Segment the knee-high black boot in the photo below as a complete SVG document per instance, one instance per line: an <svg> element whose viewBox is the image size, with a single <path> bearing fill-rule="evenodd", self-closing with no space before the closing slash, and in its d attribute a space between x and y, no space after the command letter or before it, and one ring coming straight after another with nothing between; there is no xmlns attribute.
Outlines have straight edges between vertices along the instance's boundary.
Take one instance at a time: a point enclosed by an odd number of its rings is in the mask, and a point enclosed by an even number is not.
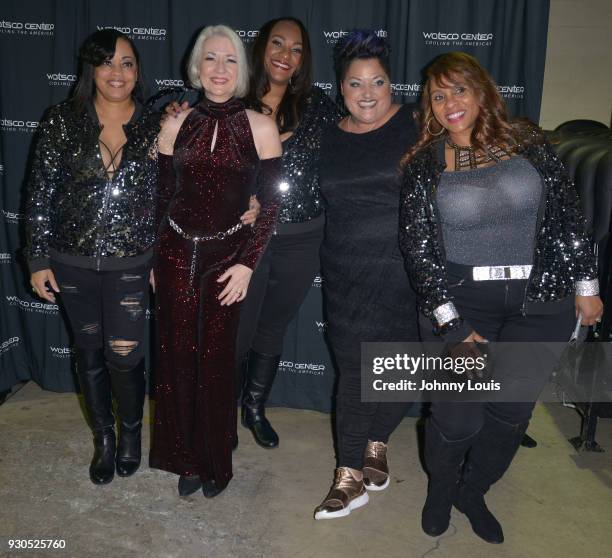
<svg viewBox="0 0 612 558"><path fill-rule="evenodd" d="M431 536L438 536L444 533L449 525L452 505L457 489L460 473L460 468L468 449L474 440L476 435L457 441L451 441L445 438L442 433L433 422L431 418L426 421L424 457L429 476L427 498L422 511L422 527L424 532Z"/></svg>
<svg viewBox="0 0 612 558"><path fill-rule="evenodd" d="M490 486L500 479L509 467L517 451L529 422L518 424L509 424L496 419L487 414L482 428L467 458L466 463L455 502L455 507L467 516L476 535L490 543L502 543L504 539L502 527L487 507L483 495L489 490Z"/></svg>
<svg viewBox="0 0 612 558"><path fill-rule="evenodd" d="M115 420L112 411L112 403L110 377L105 365L102 349L76 349L76 364L81 390L89 417L94 436L94 453L89 469L90 479L95 484L105 484L111 482L114 476L116 441L114 427Z"/></svg>
<svg viewBox="0 0 612 558"><path fill-rule="evenodd" d="M248 358L247 373L243 393L241 414L243 426L249 428L253 434L255 441L264 448L273 448L278 446L279 440L278 436L266 418L264 406L272 386L280 360L280 355L270 355L257 353L251 350Z"/></svg>
<svg viewBox="0 0 612 558"><path fill-rule="evenodd" d="M119 439L116 456L116 468L118 476L125 477L132 475L139 468L141 460L141 437L143 409L145 394L144 359L133 368L126 370L117 368L110 364L108 365L111 379L113 394L117 403L117 409L120 421Z"/></svg>

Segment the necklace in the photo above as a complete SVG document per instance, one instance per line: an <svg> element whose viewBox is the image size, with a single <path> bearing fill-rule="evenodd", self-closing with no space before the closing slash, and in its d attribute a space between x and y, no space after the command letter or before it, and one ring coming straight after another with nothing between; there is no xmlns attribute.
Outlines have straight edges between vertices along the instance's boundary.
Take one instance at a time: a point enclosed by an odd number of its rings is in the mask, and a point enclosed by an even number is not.
<svg viewBox="0 0 612 558"><path fill-rule="evenodd" d="M501 161L504 156L509 156L508 152L503 148L496 146L486 146L484 152L477 152L473 146L461 146L454 143L447 137L446 143L450 148L454 150L455 160L455 171L466 168L475 169L491 161L496 163Z"/></svg>

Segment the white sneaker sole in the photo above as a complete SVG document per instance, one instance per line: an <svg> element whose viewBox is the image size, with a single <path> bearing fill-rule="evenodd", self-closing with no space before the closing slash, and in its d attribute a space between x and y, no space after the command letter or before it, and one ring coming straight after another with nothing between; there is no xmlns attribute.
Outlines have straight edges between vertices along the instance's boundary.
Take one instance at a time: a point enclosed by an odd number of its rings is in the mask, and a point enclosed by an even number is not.
<svg viewBox="0 0 612 558"><path fill-rule="evenodd" d="M367 491L380 491L384 490L389 486L390 482L390 476L388 475L386 480L384 484L379 486L372 484L369 485L364 482L364 485Z"/></svg>
<svg viewBox="0 0 612 558"><path fill-rule="evenodd" d="M327 519L332 519L337 518L344 517L350 514L354 510L368 504L369 498L367 491L364 494L353 500L349 502L349 504L346 508L333 512L328 512L320 511L314 514L314 520Z"/></svg>

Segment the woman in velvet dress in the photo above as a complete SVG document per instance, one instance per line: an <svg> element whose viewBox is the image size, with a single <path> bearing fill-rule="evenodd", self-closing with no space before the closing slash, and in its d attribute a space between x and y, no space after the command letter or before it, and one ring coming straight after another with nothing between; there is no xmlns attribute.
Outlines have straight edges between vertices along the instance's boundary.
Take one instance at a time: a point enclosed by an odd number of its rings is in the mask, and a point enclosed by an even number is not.
<svg viewBox="0 0 612 558"><path fill-rule="evenodd" d="M418 341L415 297L404 269L397 239L400 185L398 168L402 153L414 143L416 136L411 107L392 104L389 71L389 46L372 31L354 31L336 47L335 66L344 102L350 114L329 130L322 142L321 188L326 210L326 229L321 251L321 260L329 339L339 371L336 417L338 462L333 486L321 505L315 511L315 519L342 517L368 502L368 490L382 490L389 485L389 473L386 456L388 439L405 414L409 403L365 403L361 401L360 344L369 341Z"/></svg>
<svg viewBox="0 0 612 558"><path fill-rule="evenodd" d="M247 93L248 71L244 47L236 34L224 25L204 28L197 39L189 59L188 72L193 86L204 90L204 98L194 108L164 122L159 139L160 174L158 215L161 220L155 266L158 342L156 406L151 466L179 474L178 494L189 495L201 487L206 497L215 496L226 487L232 476L231 454L236 424L234 392L235 344L240 302L245 297L252 272L272 233L279 203L278 179L281 145L276 127L268 118L246 109L237 98ZM254 227L243 227L239 217L248 208L251 190L256 190L262 210Z"/></svg>

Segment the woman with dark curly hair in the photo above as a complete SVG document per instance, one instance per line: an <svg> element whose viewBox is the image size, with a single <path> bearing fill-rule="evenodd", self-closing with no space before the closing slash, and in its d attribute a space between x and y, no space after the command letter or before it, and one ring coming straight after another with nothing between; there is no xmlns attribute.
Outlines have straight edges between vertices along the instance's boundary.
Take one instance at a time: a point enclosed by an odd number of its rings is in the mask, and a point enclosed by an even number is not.
<svg viewBox="0 0 612 558"><path fill-rule="evenodd" d="M437 337L477 354L477 344L489 341L526 342L567 341L577 314L585 325L593 325L602 315L595 260L589 245L576 192L560 160L536 126L526 121L509 122L504 104L492 79L473 56L456 51L439 56L427 69L422 101L423 119L418 142L404 157L400 226L400 243L424 316L422 332L432 331ZM517 397L528 383L540 389L546 379L544 369L541 377L523 377L515 363L500 358L495 361L496 374L503 369L517 391L505 393L504 402L433 402L426 425L425 462L429 476L428 494L422 514L422 526L427 535L438 536L447 530L452 505L467 515L476 534L489 543L502 543L503 529L485 504L484 494L508 469L530 420L534 403Z"/></svg>
<svg viewBox="0 0 612 558"><path fill-rule="evenodd" d="M368 490L379 491L388 487L387 441L407 411L406 403L364 403L361 399L361 343L369 341L418 341L415 297L403 268L397 238L400 187L398 167L401 156L415 141L416 133L411 106L392 103L388 42L371 31L353 31L338 45L334 54L335 68L343 100L349 114L326 133L322 146L321 187L326 209L326 229L321 251L321 265L329 339L338 369L339 377L336 399L337 465L333 486L323 502L315 509L315 520L342 517L368 502Z"/></svg>

